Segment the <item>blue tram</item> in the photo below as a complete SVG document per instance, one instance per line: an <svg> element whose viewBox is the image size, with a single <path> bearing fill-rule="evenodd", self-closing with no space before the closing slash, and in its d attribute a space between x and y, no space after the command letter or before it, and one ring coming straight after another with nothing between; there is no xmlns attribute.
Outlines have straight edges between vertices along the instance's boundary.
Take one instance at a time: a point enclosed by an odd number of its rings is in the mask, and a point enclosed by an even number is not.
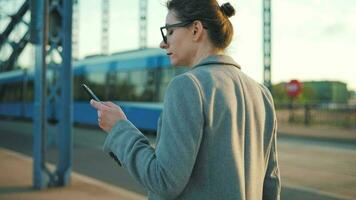
<svg viewBox="0 0 356 200"><path fill-rule="evenodd" d="M73 119L75 124L84 124L93 125L97 123L96 112L89 104L90 98L81 87L82 82L88 85L102 101L112 101L121 106L130 121L134 123L138 128L144 131L156 131L157 121L162 109L162 102L166 88L170 80L175 76L186 71L188 69L183 67L175 68L171 67L169 59L163 50L155 48L142 49L117 53L107 56L93 56L77 61L73 62ZM34 71L24 69L4 73L0 73L0 116L33 119L34 85ZM49 120L56 121L57 117L55 106L58 106L55 99L47 104L47 115ZM55 75L48 73L48 84L51 84L51 80Z"/></svg>

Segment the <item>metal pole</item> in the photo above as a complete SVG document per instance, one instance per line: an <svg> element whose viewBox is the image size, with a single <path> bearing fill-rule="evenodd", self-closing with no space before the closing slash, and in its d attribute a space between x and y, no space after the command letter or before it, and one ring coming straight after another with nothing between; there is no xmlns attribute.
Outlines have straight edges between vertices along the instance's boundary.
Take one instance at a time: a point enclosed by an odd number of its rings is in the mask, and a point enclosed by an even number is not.
<svg viewBox="0 0 356 200"><path fill-rule="evenodd" d="M147 8L148 4L147 0L140 0L139 5L140 7L139 12L140 17L139 22L139 45L141 49L143 49L147 47Z"/></svg>
<svg viewBox="0 0 356 200"><path fill-rule="evenodd" d="M264 84L270 91L272 91L271 74L271 0L263 0L263 50L264 56L263 58L264 72L263 76Z"/></svg>
<svg viewBox="0 0 356 200"><path fill-rule="evenodd" d="M33 0L31 4L32 20L32 29L34 26L32 41L36 46L35 86L35 106L34 119L35 125L34 132L34 187L38 189L42 189L49 186L61 186L68 185L70 181L71 168L72 162L72 72L71 64L72 26L72 0L64 0L60 1L52 0ZM58 155L58 161L56 171L52 172L46 168L46 161L45 156L46 152L47 120L47 79L47 61L50 63L53 70L57 70L60 72L58 81L54 76L52 81L49 99L56 98L59 103L55 108L58 114ZM61 63L54 62L53 57L47 56L51 54L58 52L61 58Z"/></svg>
<svg viewBox="0 0 356 200"><path fill-rule="evenodd" d="M36 13L35 14L35 27L37 34L35 52L36 50L35 71L35 92L34 115L34 142L33 146L34 156L33 168L34 172L33 181L34 187L37 189L41 189L47 186L49 178L46 173L45 169L46 137L46 70L46 64L45 60L46 56L46 50L48 27L48 7L47 0L37 0L34 4Z"/></svg>
<svg viewBox="0 0 356 200"><path fill-rule="evenodd" d="M80 32L79 25L80 20L79 17L80 17L79 10L79 0L73 0L72 20L72 56L73 60L75 60L79 59L79 30Z"/></svg>
<svg viewBox="0 0 356 200"><path fill-rule="evenodd" d="M109 6L109 0L102 0L102 17L101 21L102 25L101 36L101 53L104 55L108 55L109 51L109 16L110 18L109 11L110 13Z"/></svg>
<svg viewBox="0 0 356 200"><path fill-rule="evenodd" d="M60 105L59 112L60 110L59 123L60 132L59 137L59 160L57 168L58 178L58 184L61 186L70 184L70 177L72 162L72 109L73 111L72 102L72 66L71 68L72 56L72 0L64 0L63 8L62 35L62 42L63 46L62 57L62 62L60 82L61 88Z"/></svg>

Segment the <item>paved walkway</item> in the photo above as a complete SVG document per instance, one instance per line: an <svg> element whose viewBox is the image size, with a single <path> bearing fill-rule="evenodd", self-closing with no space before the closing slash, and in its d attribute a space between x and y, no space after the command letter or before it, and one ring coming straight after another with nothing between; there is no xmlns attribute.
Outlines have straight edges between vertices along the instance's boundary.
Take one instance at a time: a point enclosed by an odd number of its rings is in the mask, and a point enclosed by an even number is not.
<svg viewBox="0 0 356 200"><path fill-rule="evenodd" d="M39 191L32 188L32 159L23 155L7 150L0 148L0 199L3 200L61 200L106 200L141 200L146 199L144 196L122 189L76 173L72 173L72 178L71 183L68 187L52 188Z"/></svg>
<svg viewBox="0 0 356 200"><path fill-rule="evenodd" d="M279 136L283 136L298 137L315 139L324 140L329 140L341 142L355 143L356 145L356 129L349 129L330 126L325 126L327 125L321 126L316 125L312 126L307 126L291 124L279 124L278 127L278 132Z"/></svg>
<svg viewBox="0 0 356 200"><path fill-rule="evenodd" d="M14 152L0 148L0 200L33 200L54 200L59 199L72 200L92 200L96 199L105 200L117 199L124 200L134 200L145 199L145 197L127 190L73 172L70 186L58 188L52 188L39 191L32 188L32 159ZM351 175L354 178L354 172L350 173L349 165L342 164L351 159L354 164L353 156L347 156L344 151L337 151L331 157L342 159L344 156L346 160L339 160L335 162L329 157L330 153L327 149L316 149L315 155L312 153L313 149L305 149L306 152L300 152L301 157L290 158L291 154L296 156L294 147L289 145L285 146L281 145L282 150L280 158L285 183L288 182L291 188L298 188L300 184L310 188L314 188L312 192L327 191L326 194L337 194L339 198L333 199L347 199L355 194L353 188L355 184L348 184L352 187L339 189L336 186L331 188L329 180L317 181L322 177L333 181L333 185L343 183L348 181L354 183L354 181L346 177ZM325 126L313 126L307 127L300 125L279 124L279 137L289 137L308 138L320 140L338 141L356 144L356 129L343 129ZM342 181L334 177L340 177L339 173L328 169L335 165L341 165L346 174ZM14 128L13 124L5 123L0 121L0 128L8 129ZM324 164L328 160L331 162L325 165L329 167L323 171L320 166L314 166L314 163ZM325 174L316 174L319 178L315 179L315 170ZM312 177L306 181L305 177ZM313 162L307 159L312 159L316 162ZM323 181L328 184L322 185ZM306 167L310 171L305 171ZM302 156L312 154L311 156ZM32 129L29 128L30 133ZM318 160L314 159L321 158Z"/></svg>

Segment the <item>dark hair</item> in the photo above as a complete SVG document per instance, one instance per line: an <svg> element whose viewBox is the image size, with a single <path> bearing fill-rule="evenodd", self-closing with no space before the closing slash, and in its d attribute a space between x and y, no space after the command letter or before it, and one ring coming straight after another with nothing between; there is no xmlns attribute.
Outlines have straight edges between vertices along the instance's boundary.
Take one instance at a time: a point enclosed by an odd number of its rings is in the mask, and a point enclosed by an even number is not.
<svg viewBox="0 0 356 200"><path fill-rule="evenodd" d="M210 38L214 46L220 49L224 49L230 44L233 37L233 26L228 18L235 14L235 10L230 3L225 3L220 7L216 0L169 0L166 4L168 10L174 10L179 20L183 21L196 20L200 20L207 29Z"/></svg>

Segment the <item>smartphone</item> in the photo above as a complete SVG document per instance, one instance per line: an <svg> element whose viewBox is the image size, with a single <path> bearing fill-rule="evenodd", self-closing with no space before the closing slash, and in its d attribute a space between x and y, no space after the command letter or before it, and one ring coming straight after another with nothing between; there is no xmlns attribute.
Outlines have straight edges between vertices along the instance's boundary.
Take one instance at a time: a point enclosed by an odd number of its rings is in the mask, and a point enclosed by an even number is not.
<svg viewBox="0 0 356 200"><path fill-rule="evenodd" d="M99 102L101 101L92 91L87 85L83 84L81 84L81 85L85 90L91 97L93 99Z"/></svg>

